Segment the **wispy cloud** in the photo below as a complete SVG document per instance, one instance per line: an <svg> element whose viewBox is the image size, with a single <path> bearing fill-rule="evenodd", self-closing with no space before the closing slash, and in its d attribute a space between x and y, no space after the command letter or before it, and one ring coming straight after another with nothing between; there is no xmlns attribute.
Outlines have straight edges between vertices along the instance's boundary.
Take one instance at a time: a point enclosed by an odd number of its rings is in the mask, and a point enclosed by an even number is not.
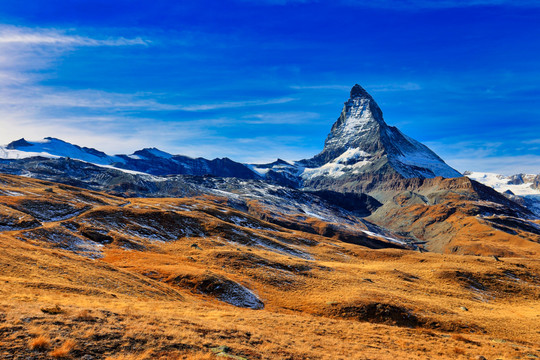
<svg viewBox="0 0 540 360"><path fill-rule="evenodd" d="M205 104L187 104L163 102L152 94L144 93L117 93L91 89L83 90L69 90L39 86L18 86L5 87L0 86L0 106L16 106L50 108L87 108L113 110L118 109L138 109L148 111L176 111L199 112L220 109L251 107L288 103L297 100L296 98L277 98L261 100L249 100L233 102L228 101Z"/></svg>
<svg viewBox="0 0 540 360"><path fill-rule="evenodd" d="M309 123L315 121L320 118L320 114L312 112L279 112L275 113L260 113L248 115L241 119L247 123L254 124L300 124Z"/></svg>
<svg viewBox="0 0 540 360"><path fill-rule="evenodd" d="M186 144L176 148L178 153L187 154L191 156L204 156L209 158L226 156L235 160L247 163L266 163L274 161L278 158L286 160L297 160L311 157L321 150L317 146L307 145L309 139L301 135L281 136L262 136L239 138L228 138L217 135L213 137L205 139L201 142ZM201 155L201 151L206 152Z"/></svg>
<svg viewBox="0 0 540 360"><path fill-rule="evenodd" d="M521 142L524 144L540 144L540 138L538 139L534 139L523 141Z"/></svg>
<svg viewBox="0 0 540 360"><path fill-rule="evenodd" d="M12 26L0 26L0 46L8 44L29 45L56 45L79 46L118 46L141 45L148 45L149 41L138 37L129 39L124 37L100 39L76 35L69 35L66 30L50 29L36 29Z"/></svg>
<svg viewBox="0 0 540 360"><path fill-rule="evenodd" d="M20 86L24 85L33 86L44 77L43 70L50 69L57 60L67 52L80 47L107 47L149 45L151 41L137 37L133 38L113 37L101 38L74 34L74 30L69 30L41 28L32 28L9 25L0 25L0 87L15 85Z"/></svg>
<svg viewBox="0 0 540 360"><path fill-rule="evenodd" d="M521 155L505 154L509 147L513 147L508 142L484 141L480 139L472 140L456 141L456 139L440 139L440 141L434 142L426 142L424 143L439 155L451 166L461 172L466 171L475 171L499 173L506 175L510 175L518 173L540 173L540 155L533 147L523 148Z"/></svg>
<svg viewBox="0 0 540 360"><path fill-rule="evenodd" d="M144 45L152 44L150 40L140 38L85 36L75 33L75 30L34 28L0 25L0 112L9 118L25 116L27 120L41 121L56 112L78 108L102 112L100 119L114 119L117 111L171 111L202 112L211 110L262 106L287 103L297 99L284 97L265 99L252 99L195 104L190 101L182 101L182 97L178 100L172 101L160 98L160 94L154 94L146 92L123 93L92 89L70 89L66 87L43 85L43 80L50 76L48 70L55 67L57 61L63 57L67 51L74 51L79 47L102 46L106 47ZM0 140L6 140L7 131L0 133Z"/></svg>
<svg viewBox="0 0 540 360"><path fill-rule="evenodd" d="M520 173L539 174L540 172L540 156L534 155L499 156L493 157L477 157L473 156L462 158L458 158L454 157L446 159L446 163L462 172L467 171L473 171L488 172L506 175L511 175Z"/></svg>
<svg viewBox="0 0 540 360"><path fill-rule="evenodd" d="M277 104L281 104L291 102L297 100L296 98L285 97L279 98L264 100L251 100L231 102L226 102L207 104L199 104L183 106L178 106L178 110L191 111L202 111L218 109L235 108L255 106L259 106Z"/></svg>
<svg viewBox="0 0 540 360"><path fill-rule="evenodd" d="M99 108L112 110L122 108L143 108L149 110L174 110L180 108L177 105L165 104L136 93L132 94L126 94L109 92L91 89L87 90L69 90L33 85L14 87L0 87L0 106L16 106L48 108L71 108L75 107L84 108Z"/></svg>
<svg viewBox="0 0 540 360"><path fill-rule="evenodd" d="M328 84L324 84L322 85L291 85L290 87L291 89L302 90L350 90L351 86L347 85Z"/></svg>

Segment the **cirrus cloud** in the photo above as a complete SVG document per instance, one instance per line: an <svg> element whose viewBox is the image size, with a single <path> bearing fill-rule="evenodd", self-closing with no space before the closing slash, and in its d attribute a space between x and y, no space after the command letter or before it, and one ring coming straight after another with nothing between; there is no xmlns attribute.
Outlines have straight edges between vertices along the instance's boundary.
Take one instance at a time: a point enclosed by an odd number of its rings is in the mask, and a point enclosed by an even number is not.
<svg viewBox="0 0 540 360"><path fill-rule="evenodd" d="M0 46L8 44L23 45L57 45L80 46L119 46L142 45L148 45L149 41L139 37L133 38L124 38L124 37L100 39L77 35L70 35L67 30L49 29L37 29L5 25L0 27Z"/></svg>

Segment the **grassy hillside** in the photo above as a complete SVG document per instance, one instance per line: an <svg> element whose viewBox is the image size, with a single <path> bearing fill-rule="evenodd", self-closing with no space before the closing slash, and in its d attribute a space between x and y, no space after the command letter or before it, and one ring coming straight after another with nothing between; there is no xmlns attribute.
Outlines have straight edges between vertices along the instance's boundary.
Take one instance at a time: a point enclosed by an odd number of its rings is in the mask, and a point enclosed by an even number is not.
<svg viewBox="0 0 540 360"><path fill-rule="evenodd" d="M371 249L312 232L305 232L275 225L229 206L223 199L208 197L176 199L125 199L71 187L13 176L0 176L0 312L0 358L11 359L209 359L226 357L233 359L467 359L483 356L488 359L522 359L540 357L540 261L533 258L490 257L417 252L397 249ZM324 227L313 218L304 221Z"/></svg>

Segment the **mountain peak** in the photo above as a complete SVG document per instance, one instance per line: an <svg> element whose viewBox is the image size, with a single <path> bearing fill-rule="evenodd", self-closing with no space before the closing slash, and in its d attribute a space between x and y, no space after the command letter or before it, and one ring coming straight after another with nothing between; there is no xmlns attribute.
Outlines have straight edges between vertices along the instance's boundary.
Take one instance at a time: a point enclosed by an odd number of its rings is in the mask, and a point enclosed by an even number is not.
<svg viewBox="0 0 540 360"><path fill-rule="evenodd" d="M345 104L339 117L333 125L325 143L323 151L311 159L303 162L308 166L312 166L325 171L313 170L308 170L308 177L313 178L331 174L333 177L350 176L354 177L363 174L379 174L409 178L413 177L428 178L437 176L450 177L460 176L460 174L449 166L426 146L400 132L397 128L387 125L383 118L383 114L377 103L369 93L359 85L355 83L350 92L350 97Z"/></svg>
<svg viewBox="0 0 540 360"><path fill-rule="evenodd" d="M109 165L119 160L118 158L110 156L102 152L92 148L84 147L79 146L54 137L46 137L41 140L33 141L28 141L23 138L12 142L4 147L0 147L0 157L10 159L20 159L38 156L48 158L62 158L60 157L70 158L101 165Z"/></svg>
<svg viewBox="0 0 540 360"><path fill-rule="evenodd" d="M19 139L10 143L6 146L6 149L17 149L23 147L29 147L33 145L33 144L30 143L23 138Z"/></svg>
<svg viewBox="0 0 540 360"><path fill-rule="evenodd" d="M350 94L350 98L346 101L339 117L332 127L330 133L325 141L325 145L323 151L319 154L315 156L314 161L320 165L326 163L335 159L345 152L352 148L367 147L361 150L371 153L376 152L380 147L378 142L374 141L382 131L379 129L388 127L383 119L383 115L381 110L371 95L363 88L357 84L352 87Z"/></svg>
<svg viewBox="0 0 540 360"><path fill-rule="evenodd" d="M143 156L144 157L148 159L157 158L171 159L174 156L170 154L160 150L154 147L150 148L143 148L145 149L135 151L133 155Z"/></svg>
<svg viewBox="0 0 540 360"><path fill-rule="evenodd" d="M359 97L367 97L372 98L370 94L362 87L358 84L355 84L352 88L350 92L350 99L353 99Z"/></svg>

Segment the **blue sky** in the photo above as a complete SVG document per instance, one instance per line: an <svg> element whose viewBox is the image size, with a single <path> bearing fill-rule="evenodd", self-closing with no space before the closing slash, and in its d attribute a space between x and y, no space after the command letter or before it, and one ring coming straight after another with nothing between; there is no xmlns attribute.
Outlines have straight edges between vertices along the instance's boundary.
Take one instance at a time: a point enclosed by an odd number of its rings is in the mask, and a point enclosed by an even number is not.
<svg viewBox="0 0 540 360"><path fill-rule="evenodd" d="M479 0L327 1L247 0L199 1L99 1L0 1L0 144L20 138L35 139L51 136L114 153L130 153L137 149L154 146L169 152L210 158L227 156L245 162L269 162L278 157L291 160L309 157L319 152L353 85L358 82L374 96L383 111L386 122L428 145L457 170L540 173L540 1Z"/></svg>

